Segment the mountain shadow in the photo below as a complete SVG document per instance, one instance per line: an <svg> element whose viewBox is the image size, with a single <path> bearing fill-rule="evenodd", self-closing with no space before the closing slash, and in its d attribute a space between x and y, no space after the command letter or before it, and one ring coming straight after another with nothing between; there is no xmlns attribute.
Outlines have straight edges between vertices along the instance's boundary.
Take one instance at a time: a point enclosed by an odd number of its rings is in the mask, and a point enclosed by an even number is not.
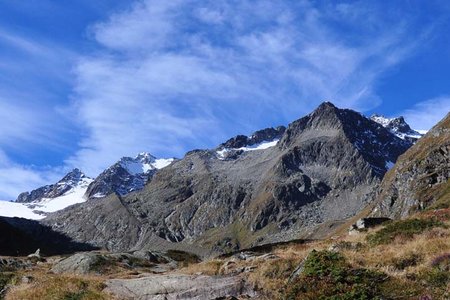
<svg viewBox="0 0 450 300"><path fill-rule="evenodd" d="M37 221L19 218L14 218L0 217L0 255L13 256L24 256L33 253L38 249L41 249L41 254L48 255L69 254L78 251L89 251L99 249L86 243L75 242L64 234L55 231L50 227L41 224Z"/></svg>

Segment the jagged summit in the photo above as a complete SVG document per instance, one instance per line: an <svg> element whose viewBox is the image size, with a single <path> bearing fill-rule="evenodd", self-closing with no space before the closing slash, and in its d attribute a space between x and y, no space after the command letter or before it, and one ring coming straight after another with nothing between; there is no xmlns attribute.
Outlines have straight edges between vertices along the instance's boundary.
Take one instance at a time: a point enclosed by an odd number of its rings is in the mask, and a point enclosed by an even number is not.
<svg viewBox="0 0 450 300"><path fill-rule="evenodd" d="M159 168L161 169L167 166L175 160L173 159L158 159L149 153L145 152L141 152L135 157L124 157L101 173L92 183L86 192L86 198L102 198L112 193L116 193L122 196L134 191L141 190Z"/></svg>
<svg viewBox="0 0 450 300"><path fill-rule="evenodd" d="M411 128L409 124L405 120L403 116L398 117L394 118L388 118L382 115L374 114L369 118L378 123L389 130L394 134L400 138L415 143L419 138L423 136L423 134Z"/></svg>
<svg viewBox="0 0 450 300"><path fill-rule="evenodd" d="M77 184L79 182L84 178L88 178L87 177L80 169L76 168L74 168L74 169L65 175L58 183L69 183L73 185Z"/></svg>

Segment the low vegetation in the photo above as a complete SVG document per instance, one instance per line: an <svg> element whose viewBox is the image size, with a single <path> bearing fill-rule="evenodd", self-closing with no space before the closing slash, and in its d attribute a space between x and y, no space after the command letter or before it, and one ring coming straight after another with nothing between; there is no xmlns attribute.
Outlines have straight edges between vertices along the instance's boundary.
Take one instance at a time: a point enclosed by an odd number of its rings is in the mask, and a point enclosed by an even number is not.
<svg viewBox="0 0 450 300"><path fill-rule="evenodd" d="M414 235L422 233L427 230L437 227L447 227L442 222L435 219L421 219L416 218L410 219L397 221L389 223L385 227L378 231L374 233L367 236L367 242L372 245L386 244L390 243L396 239L411 239Z"/></svg>
<svg viewBox="0 0 450 300"><path fill-rule="evenodd" d="M344 234L327 240L304 243L282 245L264 250L253 259L242 259L236 256L216 258L200 262L198 257L179 251L169 251L167 255L178 262L182 273L227 276L234 275L241 276L253 284L259 295L259 299L316 299L320 300L371 299L414 299L429 300L450 299L450 220L445 217L447 209L433 210L428 209L410 219L387 223L380 227L353 235ZM52 263L38 263L30 270L22 269L0 272L0 291L9 286L5 299L57 299L70 300L111 299L104 291L105 281L110 278L135 278L153 264L146 265L144 261L118 258L111 260L100 260L90 275L79 276L73 275L56 275L49 272ZM270 253L270 257L257 257L266 251ZM29 276L32 280L23 282L23 276Z"/></svg>
<svg viewBox="0 0 450 300"><path fill-rule="evenodd" d="M94 300L110 299L107 294L101 293L104 287L103 282L100 278L95 278L61 275L54 275L40 274L42 276L34 277L33 281L25 285L21 285L11 288L7 295L6 300L21 300L25 299L34 300L50 299L73 300Z"/></svg>

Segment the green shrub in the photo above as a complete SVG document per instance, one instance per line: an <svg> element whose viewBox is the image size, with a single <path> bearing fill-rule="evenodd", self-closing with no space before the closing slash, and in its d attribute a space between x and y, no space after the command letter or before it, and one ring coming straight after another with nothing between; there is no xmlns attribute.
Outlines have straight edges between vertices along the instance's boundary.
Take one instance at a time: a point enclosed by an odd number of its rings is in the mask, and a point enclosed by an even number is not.
<svg viewBox="0 0 450 300"><path fill-rule="evenodd" d="M415 234L419 234L425 231L435 227L446 227L443 223L434 219L410 219L406 220L402 220L390 223L380 230L374 233L367 236L367 242L371 245L375 245L386 244L391 243L395 239L399 237L408 238L412 238Z"/></svg>
<svg viewBox="0 0 450 300"><path fill-rule="evenodd" d="M381 299L378 285L388 278L384 274L365 269L357 269L350 266L342 255L336 252L324 251L312 251L306 260L302 274L297 279L292 282L291 286L287 288L286 299L301 299L340 300L353 299L357 300L372 299Z"/></svg>

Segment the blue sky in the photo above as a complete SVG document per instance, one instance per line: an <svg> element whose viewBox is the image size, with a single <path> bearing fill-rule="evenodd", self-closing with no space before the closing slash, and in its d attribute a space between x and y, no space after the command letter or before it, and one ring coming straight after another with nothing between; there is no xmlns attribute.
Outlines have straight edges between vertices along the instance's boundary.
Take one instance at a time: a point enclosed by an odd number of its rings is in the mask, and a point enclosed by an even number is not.
<svg viewBox="0 0 450 300"><path fill-rule="evenodd" d="M79 167L89 175L94 176L122 156L133 156L140 151L148 151L159 157L182 157L185 152L194 148L211 148L235 134L248 134L257 129L289 123L309 112L326 99L341 107L352 108L369 115L375 112L391 116L404 115L415 129L428 129L450 110L450 6L447 1L248 1L219 0L203 1L179 0L115 1L5 0L0 2L0 172L0 199L14 199L19 192L53 182L73 167Z"/></svg>

